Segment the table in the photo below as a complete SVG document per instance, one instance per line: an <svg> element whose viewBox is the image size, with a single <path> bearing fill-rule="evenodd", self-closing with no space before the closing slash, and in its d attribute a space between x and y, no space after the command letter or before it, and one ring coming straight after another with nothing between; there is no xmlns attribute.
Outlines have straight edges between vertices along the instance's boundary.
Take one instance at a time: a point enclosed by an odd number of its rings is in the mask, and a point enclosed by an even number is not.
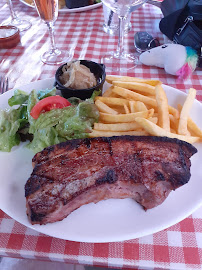
<svg viewBox="0 0 202 270"><path fill-rule="evenodd" d="M200 208L189 217L177 224L167 229L157 233L137 239L122 242L110 243L82 243L62 240L43 235L28 228L15 221L2 211L0 211L0 256L6 256L22 258L30 258L55 261L63 261L68 263L100 266L107 267L142 269L202 269L202 208ZM30 20L32 24L32 28L25 32L21 33L21 44L12 49L7 49L0 50L0 73L8 75L10 83L9 88L15 88L33 81L53 77L57 68L58 67L45 65L40 61L40 55L48 46L48 34L46 26L39 19L35 10L16 0L13 0L15 10L19 16ZM60 13L57 21L55 25L55 36L58 47L71 51L74 54L73 59L88 59L99 62L102 54L107 50L115 49L117 40L115 36L110 36L103 32L102 27L103 22L102 7L81 13ZM154 36L159 38L161 44L165 43L165 38L160 32L158 28L158 24L162 16L160 10L156 7L146 4L132 15L132 29L129 33L127 38L126 47L130 50L134 50L133 43L134 32L140 30L146 30ZM177 88L183 91L187 91L191 86L197 89L197 96L198 100L202 101L202 70L195 71L191 79L184 82L178 82L175 77L169 75L162 69L138 65L133 71L126 74L120 74L145 78L150 78L159 79L164 83ZM9 18L9 11L5 0L0 2L0 23L5 23Z"/></svg>

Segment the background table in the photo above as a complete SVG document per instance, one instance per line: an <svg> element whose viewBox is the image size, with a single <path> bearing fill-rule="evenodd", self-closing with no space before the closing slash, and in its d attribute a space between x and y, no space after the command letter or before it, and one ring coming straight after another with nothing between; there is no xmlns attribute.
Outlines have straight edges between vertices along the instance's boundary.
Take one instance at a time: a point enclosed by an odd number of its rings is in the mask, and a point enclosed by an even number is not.
<svg viewBox="0 0 202 270"><path fill-rule="evenodd" d="M92 243L82 243L67 241L46 236L27 228L15 221L0 210L0 255L5 256L24 258L30 258L57 261L62 261L70 263L113 267L141 269L145 268L166 269L202 269L202 207L189 217L177 224L163 231L141 238L123 242L98 244ZM52 66L44 65L40 60L40 55L48 46L48 34L47 27L39 19L35 10L26 6L18 1L13 0L15 10L20 17L29 19L32 23L32 28L25 32L21 33L21 42L17 47L7 50L0 50L0 73L8 76L10 83L9 88L15 88L33 81L53 77L58 66ZM55 25L55 32L56 42L59 47L67 50L74 54L73 59L88 59L99 62L101 57L106 51L116 49L117 37L104 33L102 28L103 20L102 7L87 12L77 13L59 13L59 17ZM165 43L165 39L159 30L158 25L162 15L159 8L146 4L132 15L132 29L126 38L125 46L129 51L134 51L133 40L134 32L141 30L146 30L154 36L159 38L161 44ZM202 101L202 74L201 70L195 71L191 79L185 82L177 82L176 78L165 73L163 69L148 67L139 65L133 71L120 75L128 75L143 78L148 78L159 79L164 83L177 88L183 91L187 91L191 87L197 88L197 99ZM5 0L2 0L0 4L0 25L9 20L9 11Z"/></svg>

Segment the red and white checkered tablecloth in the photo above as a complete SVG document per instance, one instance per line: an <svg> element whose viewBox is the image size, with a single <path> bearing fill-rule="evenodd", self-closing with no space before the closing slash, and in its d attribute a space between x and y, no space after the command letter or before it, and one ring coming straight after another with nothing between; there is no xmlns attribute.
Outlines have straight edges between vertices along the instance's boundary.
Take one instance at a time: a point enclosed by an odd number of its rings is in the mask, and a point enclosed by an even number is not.
<svg viewBox="0 0 202 270"><path fill-rule="evenodd" d="M0 255L13 257L41 259L55 261L62 261L70 263L122 268L145 269L202 269L202 207L189 217L177 224L163 231L144 237L128 241L113 243L81 243L62 240L43 235L20 224L8 216L0 210ZM32 22L32 28L21 34L21 43L13 49L0 49L0 73L8 75L10 82L10 88L14 88L32 81L54 77L57 67L45 65L40 61L40 55L48 46L48 32L46 26L39 19L35 10L16 0L13 0L14 7L18 15L22 18L26 18ZM73 59L88 59L99 62L101 57L105 52L116 48L117 38L104 33L102 28L103 20L102 7L88 11L79 13L66 13L60 12L55 27L55 36L58 47L65 49L74 53ZM154 36L159 38L161 44L165 43L165 39L159 30L158 25L162 15L159 8L146 4L132 14L132 29L126 38L125 46L129 50L134 51L133 40L135 31L146 30ZM184 91L193 86L197 91L197 98L202 102L202 70L196 70L191 79L183 83L177 82L175 77L167 74L161 69L139 65L132 71L126 74L120 74L145 78L159 79L164 83ZM6 22L10 19L9 11L5 0L0 1L0 25Z"/></svg>

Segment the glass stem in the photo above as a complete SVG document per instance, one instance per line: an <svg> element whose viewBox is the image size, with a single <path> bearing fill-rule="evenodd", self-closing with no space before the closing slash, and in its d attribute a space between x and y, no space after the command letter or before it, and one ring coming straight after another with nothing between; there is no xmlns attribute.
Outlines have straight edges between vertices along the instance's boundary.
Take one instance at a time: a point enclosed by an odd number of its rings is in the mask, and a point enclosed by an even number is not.
<svg viewBox="0 0 202 270"><path fill-rule="evenodd" d="M53 22L47 22L47 25L49 30L49 34L51 42L51 49L53 52L57 49L55 45L54 30Z"/></svg>
<svg viewBox="0 0 202 270"><path fill-rule="evenodd" d="M11 15L12 20L18 19L17 18L17 17L13 9L12 1L11 0L7 0L7 1Z"/></svg>
<svg viewBox="0 0 202 270"><path fill-rule="evenodd" d="M118 41L118 45L116 53L116 56L119 58L124 55L124 32L125 24L124 22L126 18L123 16L119 16L119 30Z"/></svg>

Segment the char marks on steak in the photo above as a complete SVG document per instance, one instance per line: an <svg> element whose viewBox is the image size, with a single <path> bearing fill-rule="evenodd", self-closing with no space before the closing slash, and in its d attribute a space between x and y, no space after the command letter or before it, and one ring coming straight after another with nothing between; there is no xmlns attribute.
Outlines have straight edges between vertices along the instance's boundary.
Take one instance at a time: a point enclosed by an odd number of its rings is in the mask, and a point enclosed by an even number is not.
<svg viewBox="0 0 202 270"><path fill-rule="evenodd" d="M38 223L44 224L62 220L66 217L73 211L85 204L111 198L132 198L142 205L145 210L157 206L163 202L171 191L187 183L190 178L190 157L197 152L196 148L190 144L176 139L171 139L166 137L138 136L121 136L119 137L103 137L87 139L81 139L69 141L46 148L42 151L36 154L33 159L33 171L25 186L25 190L27 214L32 224Z"/></svg>

